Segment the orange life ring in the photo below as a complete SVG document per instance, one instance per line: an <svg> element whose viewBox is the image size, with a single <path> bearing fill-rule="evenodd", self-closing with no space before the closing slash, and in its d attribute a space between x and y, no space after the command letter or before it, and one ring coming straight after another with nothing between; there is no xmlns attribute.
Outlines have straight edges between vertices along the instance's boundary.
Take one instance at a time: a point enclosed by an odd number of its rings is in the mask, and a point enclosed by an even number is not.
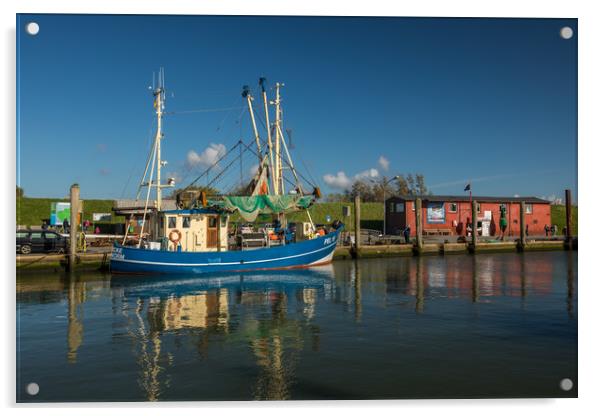
<svg viewBox="0 0 602 416"><path fill-rule="evenodd" d="M177 244L181 239L181 233L179 230L175 229L176 230L172 230L169 234L169 239L172 243ZM175 237L174 235L175 233Z"/></svg>

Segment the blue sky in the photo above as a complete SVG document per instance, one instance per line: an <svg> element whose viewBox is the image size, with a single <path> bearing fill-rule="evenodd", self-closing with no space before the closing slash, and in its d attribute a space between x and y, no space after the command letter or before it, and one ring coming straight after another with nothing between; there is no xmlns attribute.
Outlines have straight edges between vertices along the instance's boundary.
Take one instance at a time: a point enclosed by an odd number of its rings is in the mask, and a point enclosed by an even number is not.
<svg viewBox="0 0 602 416"><path fill-rule="evenodd" d="M133 197L147 157L154 118L150 91L152 72L165 67L168 98L166 111L177 112L166 116L162 157L170 163L165 171L185 185L203 170L204 162L241 139L248 141L253 136L240 93L244 83L256 90L258 77L266 76L270 85L283 81L285 127L293 130L294 153L300 171L307 177L306 168L326 193L340 191L356 177L416 172L424 174L427 185L434 194L462 194L465 182L472 179L475 195L510 195L561 196L564 188L572 188L576 197L577 169L577 19L463 19L162 16L18 15L17 24L18 183L29 196L65 197L72 182L80 183L83 198ZM239 163L219 184L226 188L239 180ZM22 28L31 20L40 24L39 35L28 36ZM247 177L255 161L252 156L243 158L243 176ZM569 40L560 37L560 28L570 26L576 34ZM230 111L176 114L181 111L232 108Z"/></svg>

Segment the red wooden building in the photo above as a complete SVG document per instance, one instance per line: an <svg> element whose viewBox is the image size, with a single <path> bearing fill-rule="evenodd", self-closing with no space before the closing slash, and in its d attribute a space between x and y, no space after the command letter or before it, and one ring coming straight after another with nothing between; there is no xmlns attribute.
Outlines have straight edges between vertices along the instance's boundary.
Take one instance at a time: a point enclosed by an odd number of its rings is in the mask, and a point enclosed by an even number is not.
<svg viewBox="0 0 602 416"><path fill-rule="evenodd" d="M510 236L518 236L520 232L520 202L525 201L525 219L529 235L545 235L544 225L552 226L550 201L534 197L494 197L472 196L473 200L477 202L477 228L479 235L486 236L500 235L500 216L502 204L506 207L507 228L505 235ZM471 223L471 214L470 198L466 196L448 196L426 195L420 197L422 201L422 221L423 235L466 235L466 225ZM392 197L386 200L386 234L391 235L398 235L405 229L406 225L410 226L411 236L415 236L416 225L415 206L415 197Z"/></svg>

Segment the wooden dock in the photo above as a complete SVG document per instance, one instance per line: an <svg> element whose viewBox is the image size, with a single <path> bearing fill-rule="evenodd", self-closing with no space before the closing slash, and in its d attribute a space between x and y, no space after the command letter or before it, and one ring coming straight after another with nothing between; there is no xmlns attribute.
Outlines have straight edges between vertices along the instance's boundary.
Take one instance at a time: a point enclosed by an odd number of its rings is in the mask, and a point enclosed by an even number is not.
<svg viewBox="0 0 602 416"><path fill-rule="evenodd" d="M340 246L335 249L333 260L364 258L408 257L412 256L472 254L547 251L577 250L577 240L573 239L571 245L561 240L527 240L524 246L519 241L493 242L477 243L476 248L470 243L423 243L421 248L415 244L373 245L363 245L357 250L351 246ZM16 255L16 267L18 273L46 271L61 272L65 271L68 265L69 254L33 254L33 255ZM108 270L110 259L110 251L105 252L83 253L75 253L75 270Z"/></svg>

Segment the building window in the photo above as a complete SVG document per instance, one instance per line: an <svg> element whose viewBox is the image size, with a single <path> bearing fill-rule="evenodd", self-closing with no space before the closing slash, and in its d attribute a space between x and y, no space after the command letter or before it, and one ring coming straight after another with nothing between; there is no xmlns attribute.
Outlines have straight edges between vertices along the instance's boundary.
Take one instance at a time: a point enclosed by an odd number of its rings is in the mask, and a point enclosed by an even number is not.
<svg viewBox="0 0 602 416"><path fill-rule="evenodd" d="M412 211L415 211L415 202L414 201L410 204L412 204Z"/></svg>
<svg viewBox="0 0 602 416"><path fill-rule="evenodd" d="M457 204L455 203L450 203L449 206L449 212L454 213L458 212L457 211Z"/></svg>
<svg viewBox="0 0 602 416"><path fill-rule="evenodd" d="M481 204L479 203L477 203L477 213L480 213L481 211Z"/></svg>
<svg viewBox="0 0 602 416"><path fill-rule="evenodd" d="M525 213L528 214L532 214L533 210L532 204L525 204Z"/></svg>
<svg viewBox="0 0 602 416"><path fill-rule="evenodd" d="M507 212L508 212L508 208L507 204L503 203L501 203L499 209L500 207L500 213L502 210L503 207L506 211Z"/></svg>
<svg viewBox="0 0 602 416"><path fill-rule="evenodd" d="M176 228L176 217L168 217L168 228Z"/></svg>
<svg viewBox="0 0 602 416"><path fill-rule="evenodd" d="M396 212L395 209L395 203L391 202L389 206L389 212L393 213Z"/></svg>
<svg viewBox="0 0 602 416"><path fill-rule="evenodd" d="M396 212L403 213L405 210L405 204L403 203L397 203L396 206Z"/></svg>
<svg viewBox="0 0 602 416"><path fill-rule="evenodd" d="M190 217L186 216L184 217L182 217L182 228L190 228Z"/></svg>
<svg viewBox="0 0 602 416"><path fill-rule="evenodd" d="M217 228L217 217L215 216L209 216L208 219L208 228Z"/></svg>

